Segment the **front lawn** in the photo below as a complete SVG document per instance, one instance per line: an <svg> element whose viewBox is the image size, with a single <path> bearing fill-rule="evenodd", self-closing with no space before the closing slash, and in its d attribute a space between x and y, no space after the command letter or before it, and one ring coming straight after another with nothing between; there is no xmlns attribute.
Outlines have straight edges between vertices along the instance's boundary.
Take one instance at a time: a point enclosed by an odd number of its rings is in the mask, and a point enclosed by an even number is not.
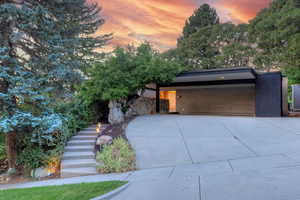
<svg viewBox="0 0 300 200"><path fill-rule="evenodd" d="M76 184L57 186L52 186L32 188L22 189L12 189L8 190L0 191L0 200L88 200L104 194L113 190L125 184L127 182L117 181L109 181L111 182L86 183Z"/></svg>

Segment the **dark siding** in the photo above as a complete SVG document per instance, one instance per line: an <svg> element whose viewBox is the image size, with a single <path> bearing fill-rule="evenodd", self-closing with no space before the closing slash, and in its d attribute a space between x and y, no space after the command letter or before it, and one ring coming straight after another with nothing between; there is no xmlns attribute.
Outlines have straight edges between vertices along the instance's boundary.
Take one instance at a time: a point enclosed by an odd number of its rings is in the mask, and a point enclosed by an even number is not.
<svg viewBox="0 0 300 200"><path fill-rule="evenodd" d="M159 113L160 113L160 87L157 83L156 88L156 112Z"/></svg>
<svg viewBox="0 0 300 200"><path fill-rule="evenodd" d="M282 115L282 76L280 72L277 72L273 73L269 73L257 75L256 86L256 116L259 117L281 117Z"/></svg>

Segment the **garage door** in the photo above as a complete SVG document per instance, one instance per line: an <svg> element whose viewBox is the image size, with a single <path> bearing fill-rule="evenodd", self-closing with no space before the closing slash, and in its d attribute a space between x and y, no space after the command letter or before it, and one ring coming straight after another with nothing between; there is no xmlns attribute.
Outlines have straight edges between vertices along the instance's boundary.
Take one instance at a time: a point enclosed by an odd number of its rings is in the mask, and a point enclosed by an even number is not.
<svg viewBox="0 0 300 200"><path fill-rule="evenodd" d="M244 115L251 116L255 115L255 89L254 85L248 86L213 87L203 88L182 88L177 90L177 94L176 101L177 112L184 114L201 114L224 115Z"/></svg>

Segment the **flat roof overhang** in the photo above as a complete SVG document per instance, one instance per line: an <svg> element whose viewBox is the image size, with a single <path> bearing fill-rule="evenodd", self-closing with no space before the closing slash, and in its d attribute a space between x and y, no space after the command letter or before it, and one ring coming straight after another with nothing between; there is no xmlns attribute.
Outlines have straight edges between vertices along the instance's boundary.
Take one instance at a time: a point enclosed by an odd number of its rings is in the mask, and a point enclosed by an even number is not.
<svg viewBox="0 0 300 200"><path fill-rule="evenodd" d="M181 86L212 85L216 85L239 84L254 84L257 76L257 74L254 69L250 68L230 68L225 69L221 69L205 70L186 72L180 74L176 77L174 81L168 84L160 84L159 87L167 87L174 86L172 87Z"/></svg>

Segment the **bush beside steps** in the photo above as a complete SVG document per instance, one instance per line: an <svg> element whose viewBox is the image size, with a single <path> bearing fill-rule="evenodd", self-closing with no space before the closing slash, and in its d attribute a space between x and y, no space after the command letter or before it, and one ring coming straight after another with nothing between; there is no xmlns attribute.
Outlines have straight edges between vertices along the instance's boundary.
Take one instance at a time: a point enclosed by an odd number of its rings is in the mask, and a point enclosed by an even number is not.
<svg viewBox="0 0 300 200"><path fill-rule="evenodd" d="M124 139L120 137L115 139L114 139L112 144L109 145L105 145L103 149L97 153L96 159L97 161L97 170L101 173L121 173L135 170L136 168L136 157L134 152L129 143Z"/></svg>

